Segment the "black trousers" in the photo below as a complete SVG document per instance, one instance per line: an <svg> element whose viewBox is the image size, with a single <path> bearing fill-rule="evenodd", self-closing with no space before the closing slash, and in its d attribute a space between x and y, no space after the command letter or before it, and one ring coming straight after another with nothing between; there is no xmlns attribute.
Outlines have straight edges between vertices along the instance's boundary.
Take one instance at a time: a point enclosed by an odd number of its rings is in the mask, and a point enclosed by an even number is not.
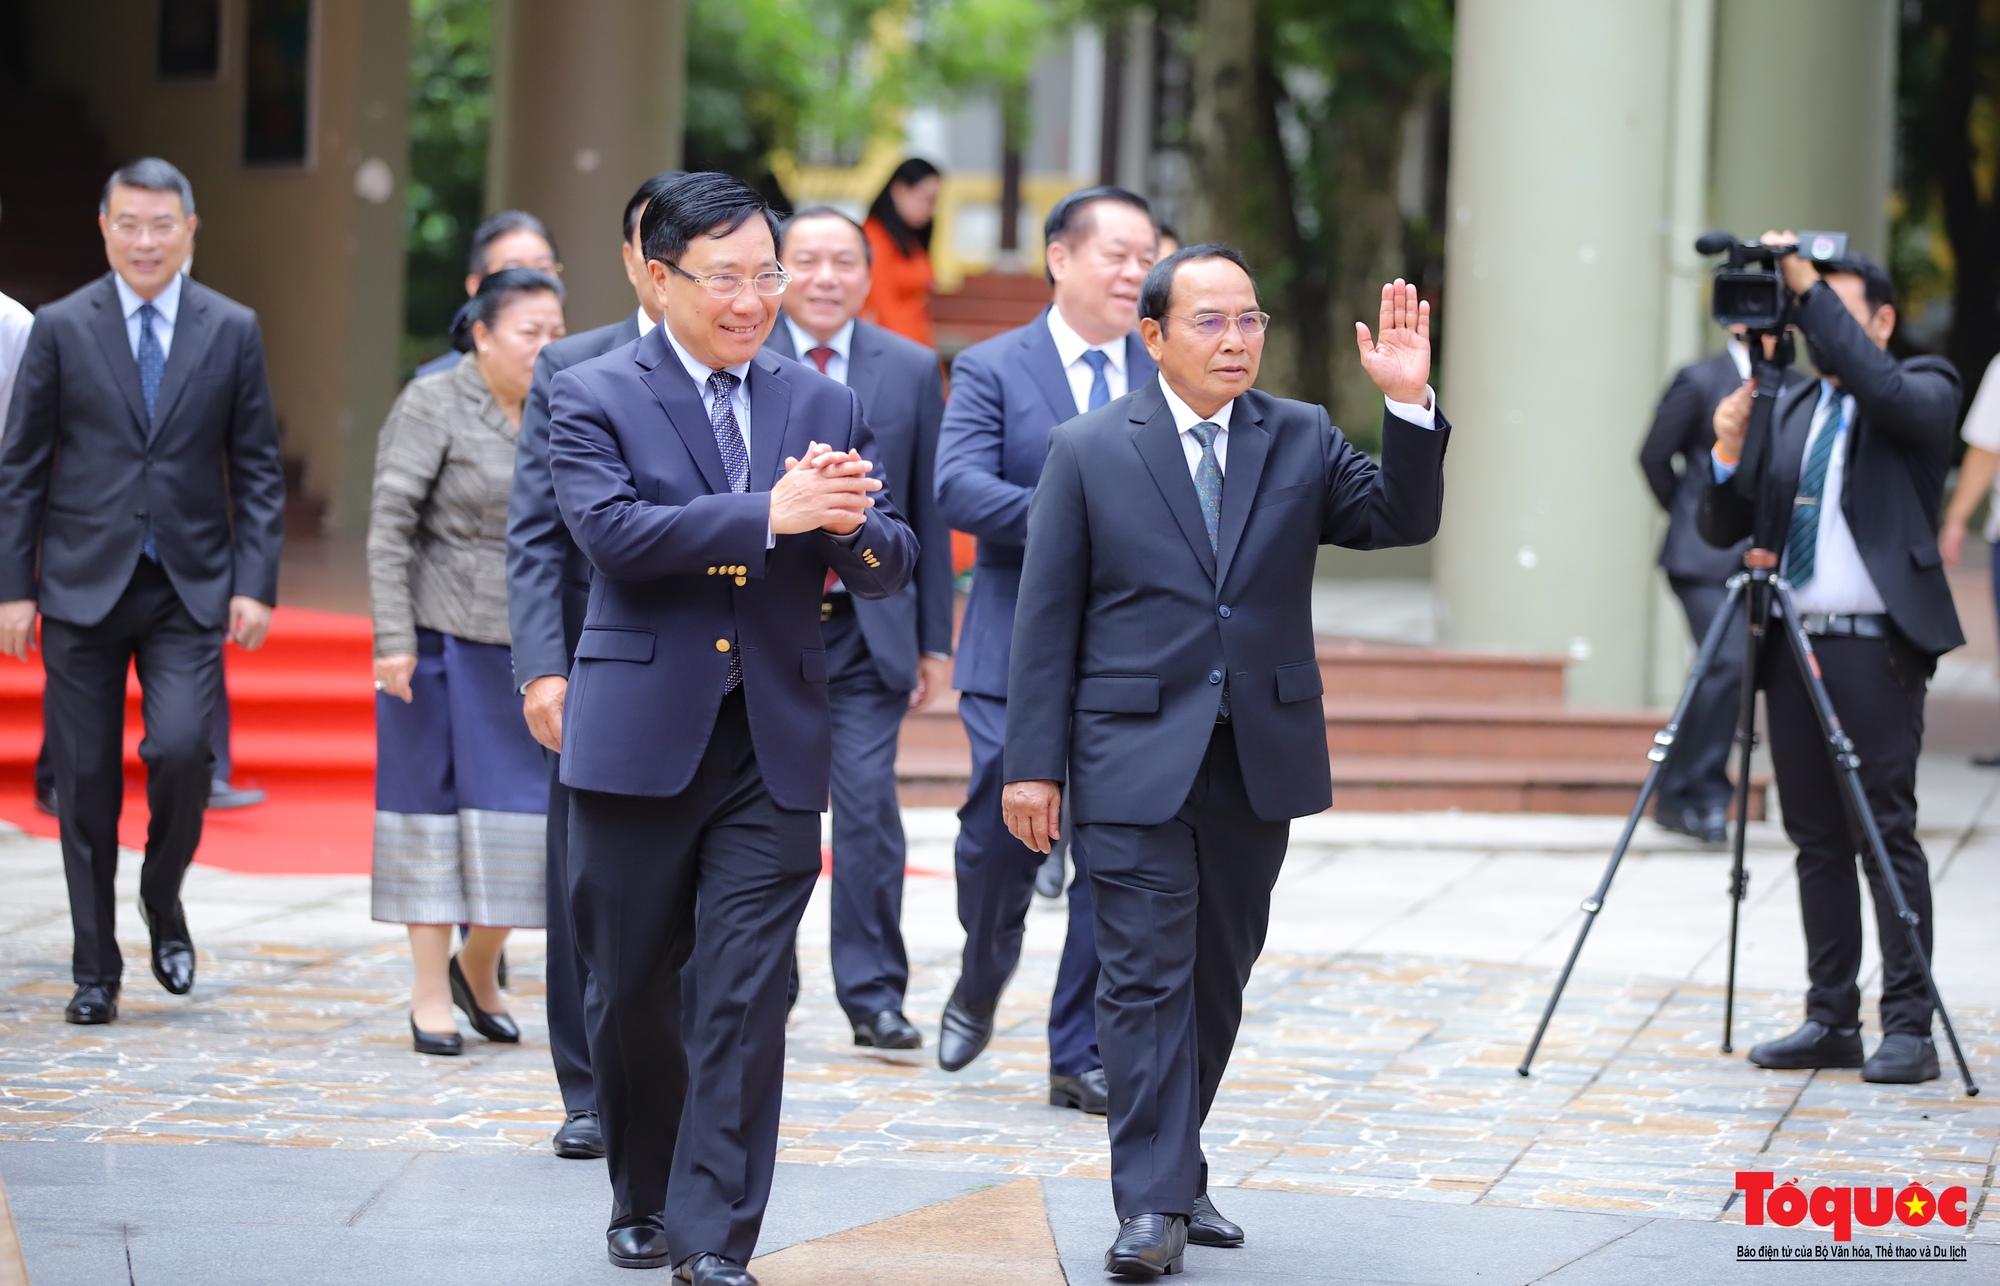
<svg viewBox="0 0 2000 1286"><path fill-rule="evenodd" d="M1171 820L1152 826L1087 824L1078 828L1089 857L1101 975L1097 993L1096 1028L1109 1088L1109 1126L1114 1207L1121 1220L1142 1213L1188 1214L1207 1182L1199 1135L1228 1063L1241 1021L1243 989L1266 937L1271 894L1288 845L1289 822L1259 818L1249 805L1230 725L1218 724L1186 801Z"/></svg>
<svg viewBox="0 0 2000 1286"><path fill-rule="evenodd" d="M834 746L831 776L833 874L831 881L831 958L837 1001L852 1024L865 1024L880 1010L902 1010L909 971L900 922L907 847L896 792L895 761L900 730L909 705L909 693L885 686L854 614L846 611L823 624Z"/></svg>
<svg viewBox="0 0 2000 1286"><path fill-rule="evenodd" d="M1739 709L1744 650L1742 609L1739 604L1721 648L1698 690L1663 770L1656 797L1655 816L1676 819L1685 811L1705 812L1730 806L1733 795L1728 766ZM1673 577L1670 583L1680 601L1697 647L1726 599L1726 587L1720 583Z"/></svg>
<svg viewBox="0 0 2000 1286"><path fill-rule="evenodd" d="M547 955L545 972L547 1017L552 1056L566 1112L597 1111L590 1062L587 998L591 993L589 970L578 950L572 922L568 874L569 790L560 780L560 756L549 751L549 783L545 868Z"/></svg>
<svg viewBox="0 0 2000 1286"><path fill-rule="evenodd" d="M157 562L142 558L126 589L105 619L89 627L44 617L41 638L46 672L45 715L49 723L64 865L74 933L73 974L76 983L118 983L123 964L115 938L115 882L124 787L122 755L127 672L135 667L141 689L144 730L138 753L146 768L150 818L140 885L141 901L157 915L175 911L184 875L200 840L212 776L210 721L221 691L223 631L195 622Z"/></svg>
<svg viewBox="0 0 2000 1286"><path fill-rule="evenodd" d="M213 774L215 779L225 781L233 779L233 762L231 750L231 735L232 719L225 679L210 719L210 739L213 758ZM45 736L37 758L35 772L35 790L42 796L52 795L55 789L55 777L53 755L49 742L47 725L50 721L45 708Z"/></svg>
<svg viewBox="0 0 2000 1286"><path fill-rule="evenodd" d="M1921 968L1873 859L1865 853L1865 835L1850 821L1809 693L1786 641L1778 635L1766 642L1763 662L1773 764L1788 836L1799 849L1796 868L1808 957L1807 1017L1840 1029L1859 1024L1860 993L1857 981L1863 946L1857 859L1869 883L1883 958L1881 1016L1883 1033L1930 1036L1932 1006ZM1812 642L1832 702L1861 759L1860 778L1904 895L1919 918L1925 954L1932 950L1932 910L1927 858L1916 836L1916 768L1923 735L1925 689L1935 661L1892 633L1888 639L1818 636Z"/></svg>
<svg viewBox="0 0 2000 1286"><path fill-rule="evenodd" d="M613 1228L661 1217L675 1262L702 1251L750 1261L769 1195L777 1143L785 1044L785 993L795 935L820 868L818 813L780 809L770 797L756 759L740 690L724 700L701 764L687 790L667 798L571 790L568 862L576 938L597 994L590 1007L590 1059L614 1196ZM681 967L699 949L684 1035Z"/></svg>

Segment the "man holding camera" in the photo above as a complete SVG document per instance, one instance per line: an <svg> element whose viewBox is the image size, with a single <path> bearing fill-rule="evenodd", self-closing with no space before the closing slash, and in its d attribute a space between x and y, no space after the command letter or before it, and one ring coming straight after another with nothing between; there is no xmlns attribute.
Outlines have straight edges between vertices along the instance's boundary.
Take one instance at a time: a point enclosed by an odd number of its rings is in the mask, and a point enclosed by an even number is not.
<svg viewBox="0 0 2000 1286"><path fill-rule="evenodd" d="M1860 758L1860 780L1928 956L1933 946L1927 859L1917 839L1915 780L1927 683L1939 655L1964 643L1935 540L1944 481L1951 464L1961 384L1949 362L1927 356L1900 362L1886 351L1897 320L1892 283L1885 269L1860 254L1819 264L1794 253L1777 261L1820 378L1783 391L1772 415L1768 497L1788 512L1779 573L1791 586L1831 701ZM1883 955L1882 1042L1864 1062L1857 978L1864 944L1855 864L1866 840L1851 823L1805 680L1790 649L1775 637L1761 657L1773 762L1788 836L1798 848L1797 875L1808 954L1807 1019L1794 1033L1753 1047L1749 1061L1769 1069L1853 1068L1873 1083L1914 1083L1938 1078L1930 990L1875 863L1864 856ZM1729 546L1752 532L1756 505L1729 484L1741 459L1755 381L1721 401L1715 412L1714 481L1703 496L1699 529L1711 545ZM1765 234L1766 244L1795 244L1790 232Z"/></svg>

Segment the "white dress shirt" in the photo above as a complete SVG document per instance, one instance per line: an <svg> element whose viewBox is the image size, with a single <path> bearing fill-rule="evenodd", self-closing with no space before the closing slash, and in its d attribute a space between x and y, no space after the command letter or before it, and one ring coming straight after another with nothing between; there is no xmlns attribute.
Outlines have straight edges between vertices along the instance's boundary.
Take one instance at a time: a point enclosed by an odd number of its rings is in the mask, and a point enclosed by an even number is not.
<svg viewBox="0 0 2000 1286"><path fill-rule="evenodd" d="M716 370L696 360L679 342L669 326L664 332L670 347L696 385L710 423L714 424L716 393L709 380ZM746 459L751 457L752 430L747 379L750 363L746 362L738 365L722 368L735 376L737 381L730 394L731 405L734 410L736 423L742 438Z"/></svg>
<svg viewBox="0 0 2000 1286"><path fill-rule="evenodd" d="M637 310L636 317L639 335L643 339L657 324L647 313L645 309L642 307Z"/></svg>
<svg viewBox="0 0 2000 1286"><path fill-rule="evenodd" d="M132 353L136 361L140 343L140 308L149 301L158 314L153 320L153 331L161 347L163 359L170 356L182 292L183 275L176 273L155 299L148 301L142 299L122 277L114 273L114 282L119 296Z"/></svg>
<svg viewBox="0 0 2000 1286"><path fill-rule="evenodd" d="M1129 374L1126 368L1126 337L1122 336L1107 344L1091 345L1064 320L1059 307L1051 306L1047 313L1047 323L1079 414L1089 409L1089 392L1096 376L1092 366L1083 356L1090 351L1103 352L1109 360L1105 366L1105 378L1112 400L1129 392Z"/></svg>
<svg viewBox="0 0 2000 1286"><path fill-rule="evenodd" d="M1747 347L1742 341L1732 337L1726 341L1726 349L1739 374L1739 379L1748 380L1751 374L1751 364Z"/></svg>
<svg viewBox="0 0 2000 1286"><path fill-rule="evenodd" d="M1961 429L1961 437L1967 444L1992 452L2000 453L2000 357L1996 357L1989 365L1981 381ZM1983 536L1989 542L2000 541L2000 472L1996 472ZM4 371L0 371L0 378L4 378Z"/></svg>
<svg viewBox="0 0 2000 1286"><path fill-rule="evenodd" d="M787 326L799 361L817 368L808 352L815 347L827 347L833 351L824 374L845 386L848 382L848 369L855 326L852 318L824 345L800 327L786 313L782 323Z"/></svg>
<svg viewBox="0 0 2000 1286"><path fill-rule="evenodd" d="M0 292L0 432L4 432L5 419L17 370L23 355L34 316L25 306Z"/></svg>
<svg viewBox="0 0 2000 1286"><path fill-rule="evenodd" d="M1848 435L1857 411L1854 397L1840 394L1834 385L1821 380L1819 395L1801 461L1809 459L1814 445L1831 420L1836 405L1842 411L1840 432L1833 446L1822 491L1812 579L1805 586L1794 588L1794 601L1800 613L1873 614L1886 612L1885 604L1860 555L1842 506ZM1717 483L1725 482L1736 473L1737 464L1726 464L1711 454ZM1783 555L1779 573L1789 579L1789 549Z"/></svg>
<svg viewBox="0 0 2000 1286"><path fill-rule="evenodd" d="M1190 430L1204 420L1175 393L1162 373L1156 377L1179 433L1182 447L1192 476L1198 473L1203 446ZM1383 398L1390 413L1415 426L1429 430L1435 430L1435 393L1427 384L1425 404L1419 406ZM1219 470L1226 477L1229 423L1233 412L1233 398L1205 421L1219 426L1213 440Z"/></svg>

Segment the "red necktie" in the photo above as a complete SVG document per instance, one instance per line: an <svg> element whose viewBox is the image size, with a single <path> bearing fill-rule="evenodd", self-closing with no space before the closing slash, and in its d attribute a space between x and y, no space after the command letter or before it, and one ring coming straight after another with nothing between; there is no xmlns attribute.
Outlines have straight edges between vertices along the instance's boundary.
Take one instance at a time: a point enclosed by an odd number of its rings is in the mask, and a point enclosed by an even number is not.
<svg viewBox="0 0 2000 1286"><path fill-rule="evenodd" d="M819 372L823 375L827 373L829 363L836 351L827 346L819 346L809 350L807 355L813 360Z"/></svg>

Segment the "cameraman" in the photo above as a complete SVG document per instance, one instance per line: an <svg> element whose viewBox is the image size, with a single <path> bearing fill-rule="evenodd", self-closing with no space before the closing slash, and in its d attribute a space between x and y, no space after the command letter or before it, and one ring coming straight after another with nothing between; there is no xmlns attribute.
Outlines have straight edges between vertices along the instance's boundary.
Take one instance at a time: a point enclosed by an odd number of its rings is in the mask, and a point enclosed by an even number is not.
<svg viewBox="0 0 2000 1286"><path fill-rule="evenodd" d="M1900 362L1885 351L1896 322L1892 281L1885 270L1861 254L1820 264L1792 254L1777 261L1795 304L1794 316L1822 378L1783 391L1775 407L1765 496L1789 515L1779 571L1792 588L1832 703L1859 754L1862 785L1928 956L1933 941L1927 859L1917 839L1915 777L1922 736L1925 687L1940 654L1964 643L1935 540L1944 480L1951 463L1961 384L1949 362L1928 356ZM1860 858L1871 887L1883 960L1882 1041L1864 1063L1857 980L1863 941L1855 863L1866 839L1851 827L1808 687L1785 640L1771 635L1761 653L1771 749L1787 834L1799 850L1796 868L1808 955L1806 1021L1790 1035L1754 1046L1749 1061L1766 1068L1861 1068L1864 1081L1911 1084L1938 1078L1931 1001L1923 974L1872 858ZM1751 385L1721 401L1715 413L1714 481L1703 496L1699 530L1712 545L1727 547L1752 532L1756 507L1731 485L1750 416ZM1766 233L1767 244L1793 244L1795 235Z"/></svg>

